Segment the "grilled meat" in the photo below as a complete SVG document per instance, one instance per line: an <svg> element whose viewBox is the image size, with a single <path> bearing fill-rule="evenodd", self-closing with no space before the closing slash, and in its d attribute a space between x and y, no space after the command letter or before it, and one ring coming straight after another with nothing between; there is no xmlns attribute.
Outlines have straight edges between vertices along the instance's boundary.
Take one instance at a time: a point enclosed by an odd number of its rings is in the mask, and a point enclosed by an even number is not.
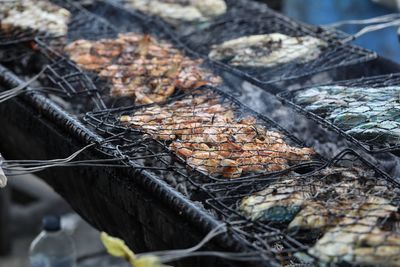
<svg viewBox="0 0 400 267"><path fill-rule="evenodd" d="M34 0L23 0L19 1L2 2L0 5L0 29L5 32L10 32L14 30L24 30L22 31L30 30L35 32L46 33L58 36L66 36L68 29L68 23L70 19L70 11L53 4L48 1L44 0L32 1Z"/></svg>
<svg viewBox="0 0 400 267"><path fill-rule="evenodd" d="M310 160L315 152L309 148L301 148L293 147L285 143L282 136L276 132L266 130L263 126L257 125L256 118L250 117L235 119L233 107L221 105L217 95L209 94L205 95L197 95L180 100L164 106L153 106L147 107L131 116L122 116L120 121L142 131L159 140L171 141L170 149L180 156L184 158L189 165L201 171L214 175L221 175L227 178L233 178L238 177L245 173L265 171L281 171L296 162Z"/></svg>
<svg viewBox="0 0 400 267"><path fill-rule="evenodd" d="M216 85L222 81L218 76L214 76L211 72L201 67L202 61L199 59L195 60L188 58L170 44L166 42L159 41L147 35L143 35L132 33L121 34L115 39L105 39L97 41L81 40L76 41L65 47L65 51L77 64L86 69L94 71L98 73L100 77L110 80L112 84L111 96L130 96L135 97L137 103L143 103L147 104L157 102L163 102L178 89L187 90L195 88L205 84Z"/></svg>
<svg viewBox="0 0 400 267"><path fill-rule="evenodd" d="M294 100L296 103L302 106L307 110L325 118L342 129L348 134L355 137L360 140L380 144L397 144L400 139L400 106L398 102L398 96L400 92L400 87L385 87L369 88L355 87L333 86L322 86L300 91L295 95Z"/></svg>
<svg viewBox="0 0 400 267"><path fill-rule="evenodd" d="M173 24L179 23L183 21L189 22L200 21L207 21L214 17L224 14L227 8L224 0L204 0L200 1L196 0L130 0L130 4L136 9L149 14L158 16Z"/></svg>
<svg viewBox="0 0 400 267"><path fill-rule="evenodd" d="M304 63L317 59L323 48L327 46L327 43L319 39L310 36L292 37L278 33L273 33L269 34L246 36L224 42L218 45L214 45L208 57L214 60L222 61L230 65L246 67L257 67L270 68L291 62L298 63Z"/></svg>

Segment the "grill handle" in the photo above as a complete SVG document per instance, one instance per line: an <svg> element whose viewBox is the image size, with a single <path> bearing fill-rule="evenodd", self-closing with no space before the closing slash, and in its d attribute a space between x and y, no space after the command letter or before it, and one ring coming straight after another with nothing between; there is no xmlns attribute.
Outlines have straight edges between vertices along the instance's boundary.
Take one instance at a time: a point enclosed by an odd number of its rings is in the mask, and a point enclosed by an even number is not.
<svg viewBox="0 0 400 267"><path fill-rule="evenodd" d="M354 34L350 35L342 40L342 42L350 42L368 33L376 31L387 28L392 27L400 26L400 13L394 13L390 14L362 20L349 20L336 22L331 24L323 25L324 28L336 28L340 27L344 25L367 25L360 30Z"/></svg>

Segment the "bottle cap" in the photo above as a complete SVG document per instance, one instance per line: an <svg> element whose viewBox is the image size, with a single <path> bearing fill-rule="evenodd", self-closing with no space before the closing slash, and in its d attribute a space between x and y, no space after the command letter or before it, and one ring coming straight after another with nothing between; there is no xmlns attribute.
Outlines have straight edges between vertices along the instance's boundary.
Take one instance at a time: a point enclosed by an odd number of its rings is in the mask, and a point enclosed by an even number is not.
<svg viewBox="0 0 400 267"><path fill-rule="evenodd" d="M46 231L53 232L58 231L61 229L61 225L60 218L59 216L49 215L51 216L45 216L42 221L43 229Z"/></svg>

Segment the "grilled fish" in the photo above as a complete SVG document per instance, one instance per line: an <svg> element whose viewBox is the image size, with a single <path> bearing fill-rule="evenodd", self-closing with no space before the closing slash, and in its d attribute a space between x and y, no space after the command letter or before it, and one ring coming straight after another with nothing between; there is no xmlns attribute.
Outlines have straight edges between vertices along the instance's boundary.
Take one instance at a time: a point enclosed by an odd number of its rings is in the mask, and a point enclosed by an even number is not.
<svg viewBox="0 0 400 267"><path fill-rule="evenodd" d="M199 21L207 21L214 17L224 14L227 8L226 4L224 0L204 0L200 1L196 0L130 0L130 4L136 9L149 14L158 16L173 24L176 24L182 21L190 22Z"/></svg>
<svg viewBox="0 0 400 267"><path fill-rule="evenodd" d="M68 25L71 15L69 11L51 3L51 2L44 0L35 1L31 0L24 0L22 1L18 1L2 2L0 6L0 29L5 32L10 32L15 29L24 30L30 30L44 33L48 33L57 36L65 36L68 30Z"/></svg>
<svg viewBox="0 0 400 267"><path fill-rule="evenodd" d="M230 65L246 67L260 67L269 68L288 63L293 62L302 64L314 60L319 57L323 49L327 46L326 42L311 36L292 37L279 33L272 33L270 34L246 36L227 41L221 44L212 46L212 50L209 54L209 58L215 60L222 61Z"/></svg>
<svg viewBox="0 0 400 267"><path fill-rule="evenodd" d="M334 86L321 86L299 91L294 97L294 102L302 106L307 110L325 118L343 130L348 134L355 137L360 140L373 143L382 144L397 144L400 139L400 105L398 102L398 96L400 92L400 87L393 86L389 87L356 87Z"/></svg>
<svg viewBox="0 0 400 267"><path fill-rule="evenodd" d="M121 34L115 39L103 39L98 41L86 40L78 40L66 46L64 50L70 57L74 61L83 68L96 72L101 77L110 81L112 85L111 91L111 95L115 97L119 97L123 96L134 97L137 103L146 104L157 102L163 102L178 89L187 90L199 87L206 84L213 85L218 85L221 81L220 77L214 75L207 69L201 67L202 60L198 59L191 59L178 50L172 47L170 43L159 41L147 35L131 33Z"/></svg>
<svg viewBox="0 0 400 267"><path fill-rule="evenodd" d="M234 115L234 108L226 105L221 105L221 99L215 94L197 95L162 106L155 105L147 107L132 115L125 115L120 118L121 122L152 136L154 139L172 142L168 147L186 161L189 166L212 175L220 175L227 178L236 178L245 173L268 171L280 171L295 163L310 160L315 153L313 149L293 147L285 143L280 133L266 130L263 126L259 125L254 117L248 117L237 119Z"/></svg>

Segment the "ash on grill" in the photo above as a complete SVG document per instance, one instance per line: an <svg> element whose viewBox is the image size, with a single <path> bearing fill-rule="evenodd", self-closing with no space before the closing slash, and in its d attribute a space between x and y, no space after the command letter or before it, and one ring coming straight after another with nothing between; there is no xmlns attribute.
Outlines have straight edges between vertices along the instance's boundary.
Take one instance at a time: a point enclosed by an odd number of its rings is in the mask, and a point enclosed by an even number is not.
<svg viewBox="0 0 400 267"><path fill-rule="evenodd" d="M262 179L252 184L234 181L204 186L204 190L209 192L213 197L207 201L210 208L217 210L222 220L238 224L241 220L243 225L249 225L249 221L253 222L247 231L248 239L253 240L253 246L262 251L270 251L275 261L284 264L308 264L343 264L377 266L398 266L400 243L400 224L399 201L400 185L364 161L357 155L347 151L339 156L328 166L311 174ZM255 237L265 236L261 239Z"/></svg>

